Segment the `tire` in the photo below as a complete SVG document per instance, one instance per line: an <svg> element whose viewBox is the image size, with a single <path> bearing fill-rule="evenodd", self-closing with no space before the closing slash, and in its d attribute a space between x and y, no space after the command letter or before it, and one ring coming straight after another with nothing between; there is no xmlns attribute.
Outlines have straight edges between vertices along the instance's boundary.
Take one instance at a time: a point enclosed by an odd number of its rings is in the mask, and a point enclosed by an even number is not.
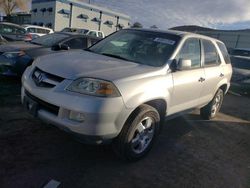
<svg viewBox="0 0 250 188"><path fill-rule="evenodd" d="M156 109L148 105L141 105L128 119L124 125L124 126L117 138L113 142L113 148L116 154L121 158L128 161L135 161L140 159L146 155L149 152L159 133L160 127L160 116Z"/></svg>
<svg viewBox="0 0 250 188"><path fill-rule="evenodd" d="M207 105L200 109L200 114L203 119L208 120L215 118L221 107L223 101L224 95L224 93L222 89L219 89L216 93L214 97Z"/></svg>

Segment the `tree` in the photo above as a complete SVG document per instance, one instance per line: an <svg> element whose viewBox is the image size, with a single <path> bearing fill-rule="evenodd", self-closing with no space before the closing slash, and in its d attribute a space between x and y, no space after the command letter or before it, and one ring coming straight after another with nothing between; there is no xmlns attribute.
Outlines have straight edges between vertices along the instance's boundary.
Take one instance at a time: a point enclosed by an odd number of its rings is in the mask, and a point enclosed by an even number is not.
<svg viewBox="0 0 250 188"><path fill-rule="evenodd" d="M143 28L143 25L141 23L137 22L136 22L130 27L133 28Z"/></svg>
<svg viewBox="0 0 250 188"><path fill-rule="evenodd" d="M6 15L6 16L10 16L12 13L18 9L25 10L23 11L27 10L27 8L29 0L28 1L26 0L0 0L0 9L2 9Z"/></svg>

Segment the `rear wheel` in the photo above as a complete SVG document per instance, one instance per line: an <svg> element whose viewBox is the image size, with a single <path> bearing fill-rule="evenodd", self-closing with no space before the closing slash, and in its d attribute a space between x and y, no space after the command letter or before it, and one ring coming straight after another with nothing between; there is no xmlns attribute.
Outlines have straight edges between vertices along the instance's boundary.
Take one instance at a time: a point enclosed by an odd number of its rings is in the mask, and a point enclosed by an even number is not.
<svg viewBox="0 0 250 188"><path fill-rule="evenodd" d="M207 120L215 118L221 107L223 101L224 95L224 93L222 89L219 89L216 93L214 97L211 102L210 101L207 105L200 109L200 114L202 118Z"/></svg>
<svg viewBox="0 0 250 188"><path fill-rule="evenodd" d="M118 137L114 140L113 145L114 150L118 156L126 160L132 161L137 160L145 156L149 151L154 143L155 139L159 132L160 124L160 117L158 112L152 107L148 105L141 105L137 110L127 121Z"/></svg>

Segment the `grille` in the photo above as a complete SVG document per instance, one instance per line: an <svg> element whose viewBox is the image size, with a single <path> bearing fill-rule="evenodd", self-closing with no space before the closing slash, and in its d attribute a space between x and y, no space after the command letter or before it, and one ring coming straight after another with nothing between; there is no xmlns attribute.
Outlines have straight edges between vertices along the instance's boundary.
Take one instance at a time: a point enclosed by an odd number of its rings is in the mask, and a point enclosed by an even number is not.
<svg viewBox="0 0 250 188"><path fill-rule="evenodd" d="M49 112L55 114L53 115L58 115L59 109L59 107L55 105L50 104L36 97L31 94L26 90L25 89L25 93L26 95L37 103L38 103L38 109L43 109Z"/></svg>
<svg viewBox="0 0 250 188"><path fill-rule="evenodd" d="M51 88L52 88L64 80L64 78L51 74L41 70L42 69L36 68L35 69L32 75L32 78L36 85L40 87Z"/></svg>

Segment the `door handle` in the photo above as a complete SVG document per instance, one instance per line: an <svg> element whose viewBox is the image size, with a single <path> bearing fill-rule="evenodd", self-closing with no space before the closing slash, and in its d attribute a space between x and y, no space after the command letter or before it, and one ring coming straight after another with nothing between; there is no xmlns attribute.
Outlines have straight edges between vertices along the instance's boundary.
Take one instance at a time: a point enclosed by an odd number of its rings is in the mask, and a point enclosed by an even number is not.
<svg viewBox="0 0 250 188"><path fill-rule="evenodd" d="M220 73L220 77L224 77L224 74L222 73Z"/></svg>
<svg viewBox="0 0 250 188"><path fill-rule="evenodd" d="M200 82L204 82L205 80L205 78L201 77L200 78L198 81Z"/></svg>

